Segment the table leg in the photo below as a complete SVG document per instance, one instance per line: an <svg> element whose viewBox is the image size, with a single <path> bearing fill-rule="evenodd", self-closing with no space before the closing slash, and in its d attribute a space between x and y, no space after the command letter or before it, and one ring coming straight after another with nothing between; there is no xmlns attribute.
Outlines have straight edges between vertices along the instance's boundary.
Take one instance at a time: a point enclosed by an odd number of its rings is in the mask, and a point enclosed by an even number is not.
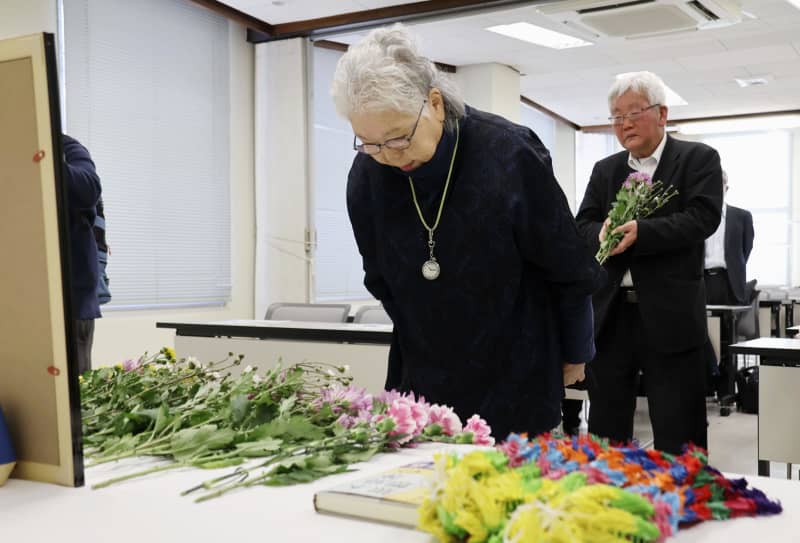
<svg viewBox="0 0 800 543"><path fill-rule="evenodd" d="M720 416L728 416L732 407L735 406L735 379L736 367L734 355L730 351L729 346L734 342L736 335L736 318L730 311L721 312L720 341L720 386L718 392L718 397L720 405Z"/></svg>
<svg viewBox="0 0 800 543"><path fill-rule="evenodd" d="M758 476L764 476L769 477L770 473L770 464L769 460L764 460L758 459Z"/></svg>
<svg viewBox="0 0 800 543"><path fill-rule="evenodd" d="M780 303L774 303L770 305L771 317L771 337L780 337Z"/></svg>

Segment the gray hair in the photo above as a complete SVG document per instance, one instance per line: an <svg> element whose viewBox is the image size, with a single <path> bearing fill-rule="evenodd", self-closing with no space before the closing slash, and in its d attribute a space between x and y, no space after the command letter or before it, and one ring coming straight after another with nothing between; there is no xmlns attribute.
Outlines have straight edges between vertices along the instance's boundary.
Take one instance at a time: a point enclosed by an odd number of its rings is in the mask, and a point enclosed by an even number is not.
<svg viewBox="0 0 800 543"><path fill-rule="evenodd" d="M398 23L390 27L379 28L372 31L361 41L351 47L338 61L331 88L331 92L337 112L343 117L348 118L355 113L383 111L389 110L416 115L423 100L427 99L430 89L437 88L444 98L445 112L445 129L450 132L454 131L457 122L465 113L464 101L453 82L428 59L420 55L413 36L404 25Z"/></svg>
<svg viewBox="0 0 800 543"><path fill-rule="evenodd" d="M610 88L608 95L608 100L609 110L613 109L614 102L622 95L629 91L632 91L643 95L647 98L651 105L656 104L665 105L666 95L663 80L653 73L646 71L629 73L617 78Z"/></svg>

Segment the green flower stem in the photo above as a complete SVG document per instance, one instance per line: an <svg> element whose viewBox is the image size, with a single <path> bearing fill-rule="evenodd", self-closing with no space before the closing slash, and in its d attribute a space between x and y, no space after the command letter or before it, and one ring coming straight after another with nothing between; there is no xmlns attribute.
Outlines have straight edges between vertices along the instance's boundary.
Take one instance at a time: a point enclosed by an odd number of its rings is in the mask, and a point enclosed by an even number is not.
<svg viewBox="0 0 800 543"><path fill-rule="evenodd" d="M241 477L239 481L221 486L212 492L206 493L194 500L198 503L219 497L233 490L240 488L246 488L266 483L272 478L275 465L280 462L291 458L321 453L334 450L338 447L346 445L362 445L365 449L371 445L385 443L385 436L369 438L365 443L351 441L345 436L337 436L322 440L319 445L309 444L296 447L271 457L260 464L251 468L238 468L235 473ZM234 474L229 474L225 476L207 481L197 486L209 489L214 488L215 483L232 478ZM261 474L253 478L248 477L253 471L259 469L263 470ZM181 494L184 495L198 488L196 487Z"/></svg>
<svg viewBox="0 0 800 543"><path fill-rule="evenodd" d="M173 462L168 464L154 467L149 469L113 478L94 485L91 487L94 489L104 488L123 481L163 471L174 469L181 467L186 467L187 464L180 462Z"/></svg>

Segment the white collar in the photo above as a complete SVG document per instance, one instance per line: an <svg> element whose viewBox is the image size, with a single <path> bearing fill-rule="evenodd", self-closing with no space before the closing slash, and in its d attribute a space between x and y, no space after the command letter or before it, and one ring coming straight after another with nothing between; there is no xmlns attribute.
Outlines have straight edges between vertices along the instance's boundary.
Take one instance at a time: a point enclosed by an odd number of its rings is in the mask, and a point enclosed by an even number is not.
<svg viewBox="0 0 800 543"><path fill-rule="evenodd" d="M663 153L666 144L667 138L666 131L660 142L654 151L650 156L641 158L636 158L632 156L629 151L628 163L632 169L637 169L637 167L653 159L655 160L656 164L658 164Z"/></svg>

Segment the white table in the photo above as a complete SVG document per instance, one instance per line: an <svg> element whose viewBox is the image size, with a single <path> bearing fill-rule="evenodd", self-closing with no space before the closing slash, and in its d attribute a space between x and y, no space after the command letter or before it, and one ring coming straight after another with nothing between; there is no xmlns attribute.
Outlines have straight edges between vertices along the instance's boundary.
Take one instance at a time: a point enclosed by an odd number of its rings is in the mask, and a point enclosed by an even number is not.
<svg viewBox="0 0 800 543"><path fill-rule="evenodd" d="M160 328L172 328L176 330L175 349L180 357L193 356L204 362L223 359L230 353L246 355L243 364L257 366L262 372L272 367L280 360L286 365L307 361L322 362L349 366L355 384L375 393L382 391L385 381L393 326L384 324L325 323L320 322L257 320L229 320L212 322L158 322L156 326Z"/></svg>
<svg viewBox="0 0 800 543"><path fill-rule="evenodd" d="M179 495L180 491L228 470L208 471L192 470L169 472L97 490L86 487L77 489L11 479L0 491L0 534L3 542L116 543L174 542L179 543L216 543L234 541L270 542L341 542L420 543L433 541L426 533L393 526L315 513L312 502L314 491L337 485L351 478L360 478L373 471L380 471L430 456L442 446L427 443L417 449L408 449L396 454L383 454L360 466L361 471L329 477L310 484L290 487L257 487L199 504ZM778 516L703 523L683 531L667 541L678 543L748 543L767 541L771 543L796 542L800 536L800 483L754 476L747 478L771 498L781 500L785 511ZM106 465L87 470L87 482L91 484L127 472L136 461L121 466Z"/></svg>
<svg viewBox="0 0 800 543"><path fill-rule="evenodd" d="M769 475L770 466L769 461L785 462L789 472L793 463L800 463L800 434L796 431L800 421L797 406L797 399L800 388L800 339L776 338L759 338L754 340L737 343L730 347L732 352L742 354L751 354L759 356L758 407L758 471L760 475Z"/></svg>

